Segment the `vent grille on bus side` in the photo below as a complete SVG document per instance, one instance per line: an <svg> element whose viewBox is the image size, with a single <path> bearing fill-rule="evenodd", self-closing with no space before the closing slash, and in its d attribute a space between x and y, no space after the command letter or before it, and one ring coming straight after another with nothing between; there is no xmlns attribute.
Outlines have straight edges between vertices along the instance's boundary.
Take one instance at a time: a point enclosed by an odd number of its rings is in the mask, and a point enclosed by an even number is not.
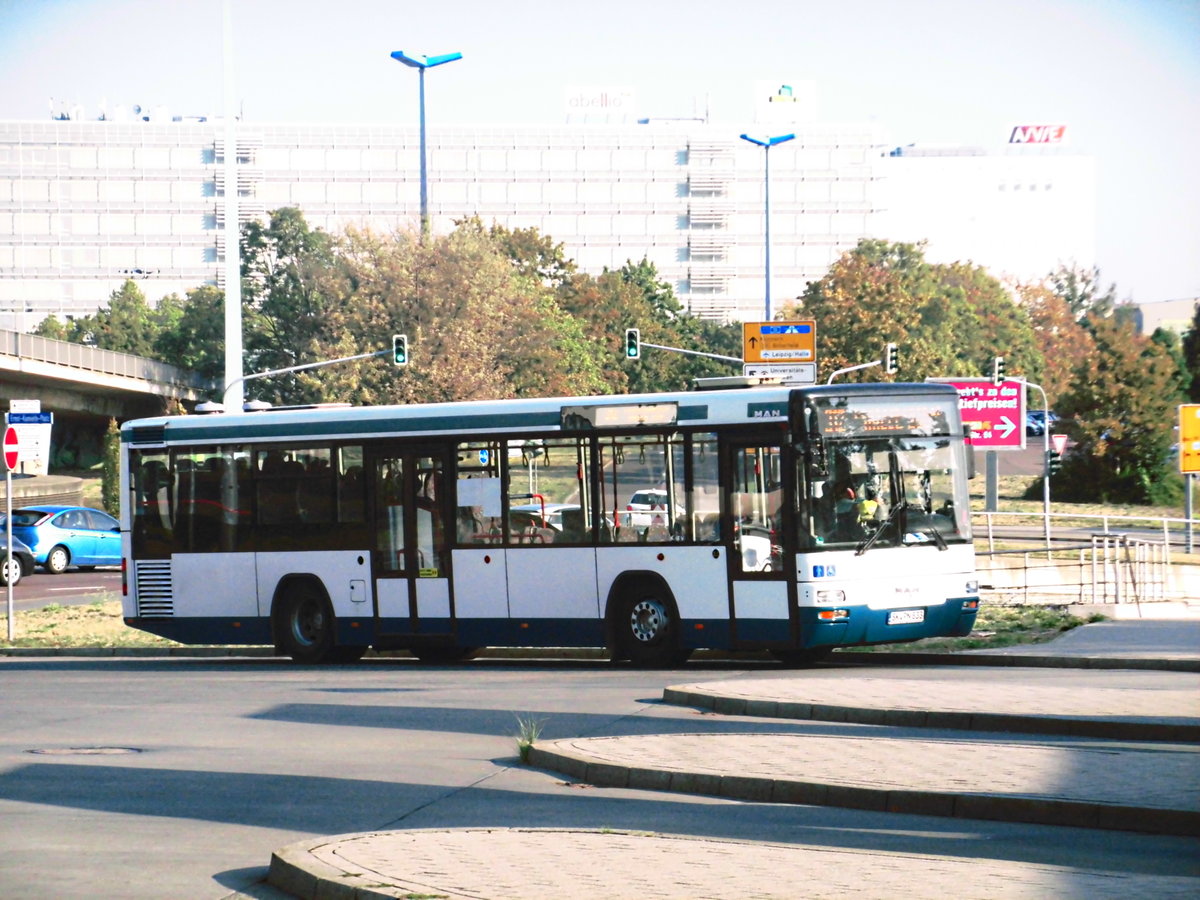
<svg viewBox="0 0 1200 900"><path fill-rule="evenodd" d="M165 426L159 425L155 426L149 426L133 427L130 440L130 444L161 444L165 443Z"/></svg>
<svg viewBox="0 0 1200 900"><path fill-rule="evenodd" d="M138 616L146 618L168 618L174 616L171 564L169 560L139 561L135 564Z"/></svg>

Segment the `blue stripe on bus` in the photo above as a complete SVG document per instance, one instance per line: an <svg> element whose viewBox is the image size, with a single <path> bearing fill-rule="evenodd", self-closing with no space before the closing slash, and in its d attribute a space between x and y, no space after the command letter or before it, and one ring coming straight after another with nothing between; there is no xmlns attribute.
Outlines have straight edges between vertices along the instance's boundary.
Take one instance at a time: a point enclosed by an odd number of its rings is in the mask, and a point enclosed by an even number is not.
<svg viewBox="0 0 1200 900"><path fill-rule="evenodd" d="M380 642L403 647L411 637L415 643L424 635L436 637L453 633L458 645L488 647L603 647L605 643L605 622L595 619L468 619L464 620L428 619L421 622L421 635L410 635L408 618L379 620ZM954 598L939 606L926 607L925 622L900 625L887 625L888 610L852 607L848 621L831 622L818 619L815 608L800 609L801 648L856 645L911 640L933 636L967 636L974 626L977 611L961 609L967 598ZM177 618L134 618L127 621L133 627L185 644L246 645L272 645L270 621L268 617L181 617ZM730 648L732 641L730 621L719 619L681 621L681 644L688 648ZM790 623L785 619L737 619L736 626L739 643L787 643L790 639ZM338 643L349 645L375 644L377 620L366 618L338 618Z"/></svg>
<svg viewBox="0 0 1200 900"><path fill-rule="evenodd" d="M350 410L339 410L336 415L323 412L297 422L293 416L284 417L268 412L247 416L175 417L163 421L166 443L237 441L249 439L270 439L317 438L330 440L354 436L375 436L483 432L490 431L559 429L561 425L561 408L556 408L527 412L436 415L390 415L376 408L363 407ZM703 422L709 418L709 406L704 403L678 406L677 422ZM122 432L122 442L132 442L133 432L131 428ZM478 433L466 439L484 440L488 434Z"/></svg>

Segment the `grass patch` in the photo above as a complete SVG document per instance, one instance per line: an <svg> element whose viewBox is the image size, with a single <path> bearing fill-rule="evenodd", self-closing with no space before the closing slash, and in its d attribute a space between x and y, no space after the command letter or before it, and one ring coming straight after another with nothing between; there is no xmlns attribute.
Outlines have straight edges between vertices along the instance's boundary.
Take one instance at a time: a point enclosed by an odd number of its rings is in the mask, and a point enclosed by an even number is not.
<svg viewBox="0 0 1200 900"><path fill-rule="evenodd" d="M528 763L531 748L540 736L546 720L538 720L528 716L524 717L517 715L518 731L516 737L519 756L522 763Z"/></svg>
<svg viewBox="0 0 1200 900"><path fill-rule="evenodd" d="M124 624L120 600L107 597L91 604L72 606L53 605L38 610L18 612L15 618L16 641L10 643L2 638L7 635L7 618L0 613L0 648L160 648L181 647L179 643L128 627ZM1105 619L1099 615L1086 619L1069 614L1063 606L1005 606L984 604L981 608L972 635L960 638L931 638L916 642L849 649L840 652L951 652L963 650L996 648L1045 642L1079 625ZM540 735L545 721L518 716L517 747L523 758Z"/></svg>
<svg viewBox="0 0 1200 900"><path fill-rule="evenodd" d="M968 650L992 649L1047 642L1078 626L1105 620L1105 616L1097 614L1084 618L1070 614L1063 606L1000 606L983 604L979 611L974 629L970 635L963 637L937 637L908 643L879 645L868 647L849 648L839 652L908 652L945 653Z"/></svg>
<svg viewBox="0 0 1200 900"><path fill-rule="evenodd" d="M124 625L121 602L106 594L103 599L84 605L61 606L56 604L30 611L17 611L14 617L15 641L0 640L0 648L70 648L179 647L178 643ZM7 637L7 616L0 613L0 636Z"/></svg>

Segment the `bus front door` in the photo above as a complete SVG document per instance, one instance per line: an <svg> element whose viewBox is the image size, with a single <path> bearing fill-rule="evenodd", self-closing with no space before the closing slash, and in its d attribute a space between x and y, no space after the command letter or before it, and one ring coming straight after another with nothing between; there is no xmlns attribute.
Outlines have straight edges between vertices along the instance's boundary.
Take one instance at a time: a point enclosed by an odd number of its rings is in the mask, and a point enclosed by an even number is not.
<svg viewBox="0 0 1200 900"><path fill-rule="evenodd" d="M786 498L791 492L788 467L783 464L784 447L778 443L732 443L727 450L726 504L732 523L728 556L731 591L730 614L734 647L786 646L792 635L791 596L795 579L788 576L790 566L786 549L792 543L785 540L785 531L792 519Z"/></svg>
<svg viewBox="0 0 1200 900"><path fill-rule="evenodd" d="M407 450L399 452L380 451L369 463L373 478L373 528L376 535L373 561L376 634L386 640L406 636L435 637L452 635L453 621L449 574L450 556L446 541L446 509L442 488L445 469L444 457L440 452Z"/></svg>

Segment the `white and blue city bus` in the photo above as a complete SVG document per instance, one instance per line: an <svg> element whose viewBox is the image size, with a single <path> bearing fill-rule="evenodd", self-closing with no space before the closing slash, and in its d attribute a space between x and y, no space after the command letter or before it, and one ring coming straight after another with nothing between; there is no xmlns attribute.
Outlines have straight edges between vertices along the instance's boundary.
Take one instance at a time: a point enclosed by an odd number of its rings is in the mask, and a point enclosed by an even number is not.
<svg viewBox="0 0 1200 900"><path fill-rule="evenodd" d="M696 648L766 650L792 663L817 660L835 648L970 633L979 603L968 507L968 457L954 388L936 384L863 384L356 408L330 407L155 418L126 422L121 430L124 615L128 625L185 643L270 645L302 662L354 661L368 649L407 649L427 661L465 658L480 647L606 647L612 657L646 665L679 664Z"/></svg>

